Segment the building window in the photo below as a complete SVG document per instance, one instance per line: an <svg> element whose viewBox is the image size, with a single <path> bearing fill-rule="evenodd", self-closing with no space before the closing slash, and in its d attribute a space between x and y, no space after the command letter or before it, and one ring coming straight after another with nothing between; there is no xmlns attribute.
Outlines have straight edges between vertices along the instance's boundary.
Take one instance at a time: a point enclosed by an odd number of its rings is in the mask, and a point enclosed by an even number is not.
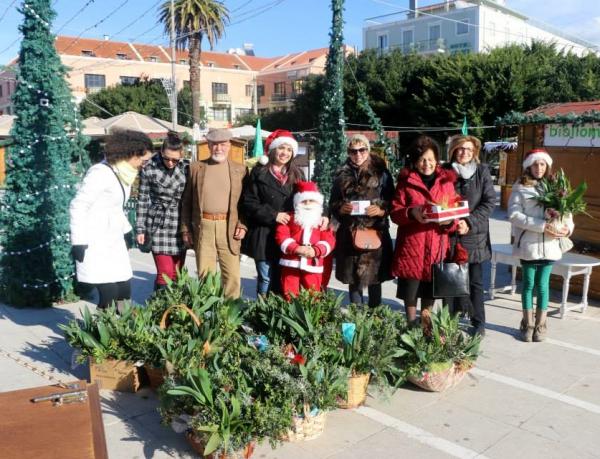
<svg viewBox="0 0 600 459"><path fill-rule="evenodd" d="M236 119L241 117L244 116L249 115L253 112L252 109L243 108L239 108L237 109L236 110Z"/></svg>
<svg viewBox="0 0 600 459"><path fill-rule="evenodd" d="M81 53L82 56L93 57L95 57L95 53L91 50L82 50Z"/></svg>
<svg viewBox="0 0 600 459"><path fill-rule="evenodd" d="M212 108L212 115L213 120L218 121L229 121L229 109L225 108Z"/></svg>
<svg viewBox="0 0 600 459"><path fill-rule="evenodd" d="M382 35L378 35L377 40L377 46L379 50L380 51L384 51L388 49L388 37L387 33Z"/></svg>
<svg viewBox="0 0 600 459"><path fill-rule="evenodd" d="M95 74L84 74L84 82L87 93L91 93L96 92L106 87L106 79L105 75Z"/></svg>
<svg viewBox="0 0 600 459"><path fill-rule="evenodd" d="M120 60L126 60L128 59L127 54L123 53L117 53L116 56L117 59Z"/></svg>
<svg viewBox="0 0 600 459"><path fill-rule="evenodd" d="M187 64L186 60L184 59L180 59L179 61L179 65L180 64L184 65Z"/></svg>
<svg viewBox="0 0 600 459"><path fill-rule="evenodd" d="M260 84L262 85L257 85L257 97L264 97L265 93L265 88L264 84Z"/></svg>
<svg viewBox="0 0 600 459"><path fill-rule="evenodd" d="M208 61L207 61L206 65L211 68L215 67L215 66L214 62Z"/></svg>
<svg viewBox="0 0 600 459"><path fill-rule="evenodd" d="M233 65L234 69L238 70L240 69L240 65L236 64Z"/></svg>
<svg viewBox="0 0 600 459"><path fill-rule="evenodd" d="M158 58L155 56L150 56L148 59L149 62L158 62Z"/></svg>
<svg viewBox="0 0 600 459"><path fill-rule="evenodd" d="M139 79L138 77L128 76L120 76L120 81L122 85L134 85L138 83Z"/></svg>
<svg viewBox="0 0 600 459"><path fill-rule="evenodd" d="M274 84L274 94L279 95L285 95L286 93L285 82L277 82L275 83Z"/></svg>
<svg viewBox="0 0 600 459"><path fill-rule="evenodd" d="M245 93L246 97L252 97L253 93L253 85L245 85Z"/></svg>
<svg viewBox="0 0 600 459"><path fill-rule="evenodd" d="M441 38L441 26L440 24L436 24L429 27L429 38L430 42L437 42L437 40Z"/></svg>
<svg viewBox="0 0 600 459"><path fill-rule="evenodd" d="M217 83L213 82L212 85L212 92L213 96L217 94L228 94L228 84L226 83Z"/></svg>
<svg viewBox="0 0 600 459"><path fill-rule="evenodd" d="M305 80L299 79L292 82L292 94L295 96L302 94L304 81Z"/></svg>
<svg viewBox="0 0 600 459"><path fill-rule="evenodd" d="M468 34L469 32L469 20L467 19L463 19L456 23L456 35L461 35Z"/></svg>
<svg viewBox="0 0 600 459"><path fill-rule="evenodd" d="M3 97L3 85L0 84L0 97Z"/></svg>

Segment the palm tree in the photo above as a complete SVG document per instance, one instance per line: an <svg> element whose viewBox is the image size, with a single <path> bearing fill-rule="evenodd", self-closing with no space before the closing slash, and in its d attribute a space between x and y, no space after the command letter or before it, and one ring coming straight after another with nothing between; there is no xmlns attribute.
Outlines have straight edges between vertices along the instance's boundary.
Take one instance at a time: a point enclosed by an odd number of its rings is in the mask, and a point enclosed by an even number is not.
<svg viewBox="0 0 600 459"><path fill-rule="evenodd" d="M201 117L200 104L200 65L202 40L206 37L212 50L214 45L224 34L225 26L229 21L229 11L222 1L214 0L175 0L174 9L176 41L176 48L182 50L189 49L190 81L192 96L192 113L194 123L200 124ZM170 33L171 25L171 13L170 0L166 0L162 5L159 14L159 19L164 25L166 33Z"/></svg>

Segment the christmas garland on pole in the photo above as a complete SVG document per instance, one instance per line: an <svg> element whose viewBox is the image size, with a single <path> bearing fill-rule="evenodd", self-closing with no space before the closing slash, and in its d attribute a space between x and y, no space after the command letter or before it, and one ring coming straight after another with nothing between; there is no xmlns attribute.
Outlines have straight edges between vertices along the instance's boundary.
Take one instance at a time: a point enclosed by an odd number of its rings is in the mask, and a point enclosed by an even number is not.
<svg viewBox="0 0 600 459"><path fill-rule="evenodd" d="M317 135L316 151L315 178L322 193L327 197L329 196L335 172L339 166L343 163L346 139L344 132L345 123L344 110L343 76L344 72L343 15L344 0L331 0L333 16L329 50L327 58L324 88Z"/></svg>

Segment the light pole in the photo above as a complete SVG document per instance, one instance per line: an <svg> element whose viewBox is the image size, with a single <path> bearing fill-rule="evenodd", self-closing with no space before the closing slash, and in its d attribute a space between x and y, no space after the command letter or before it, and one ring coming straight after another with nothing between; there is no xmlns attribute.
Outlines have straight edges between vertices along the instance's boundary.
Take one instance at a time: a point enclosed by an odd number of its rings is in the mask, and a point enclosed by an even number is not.
<svg viewBox="0 0 600 459"><path fill-rule="evenodd" d="M170 29L171 62L171 74L173 88L171 97L172 99L171 103L172 117L172 128L175 132L178 123L177 116L177 97L176 74L176 62L175 39L175 17L174 0L171 0L170 5L171 12Z"/></svg>

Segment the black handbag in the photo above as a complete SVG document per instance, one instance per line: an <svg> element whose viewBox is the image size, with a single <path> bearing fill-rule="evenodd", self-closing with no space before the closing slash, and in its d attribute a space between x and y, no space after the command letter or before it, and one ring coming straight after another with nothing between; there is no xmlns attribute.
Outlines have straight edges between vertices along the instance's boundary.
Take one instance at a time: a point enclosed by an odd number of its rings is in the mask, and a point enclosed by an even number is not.
<svg viewBox="0 0 600 459"><path fill-rule="evenodd" d="M433 298L452 298L469 296L470 292L469 267L468 263L443 262L443 244L441 244L440 263L432 264L432 274ZM449 259L453 259L456 240L454 237Z"/></svg>

